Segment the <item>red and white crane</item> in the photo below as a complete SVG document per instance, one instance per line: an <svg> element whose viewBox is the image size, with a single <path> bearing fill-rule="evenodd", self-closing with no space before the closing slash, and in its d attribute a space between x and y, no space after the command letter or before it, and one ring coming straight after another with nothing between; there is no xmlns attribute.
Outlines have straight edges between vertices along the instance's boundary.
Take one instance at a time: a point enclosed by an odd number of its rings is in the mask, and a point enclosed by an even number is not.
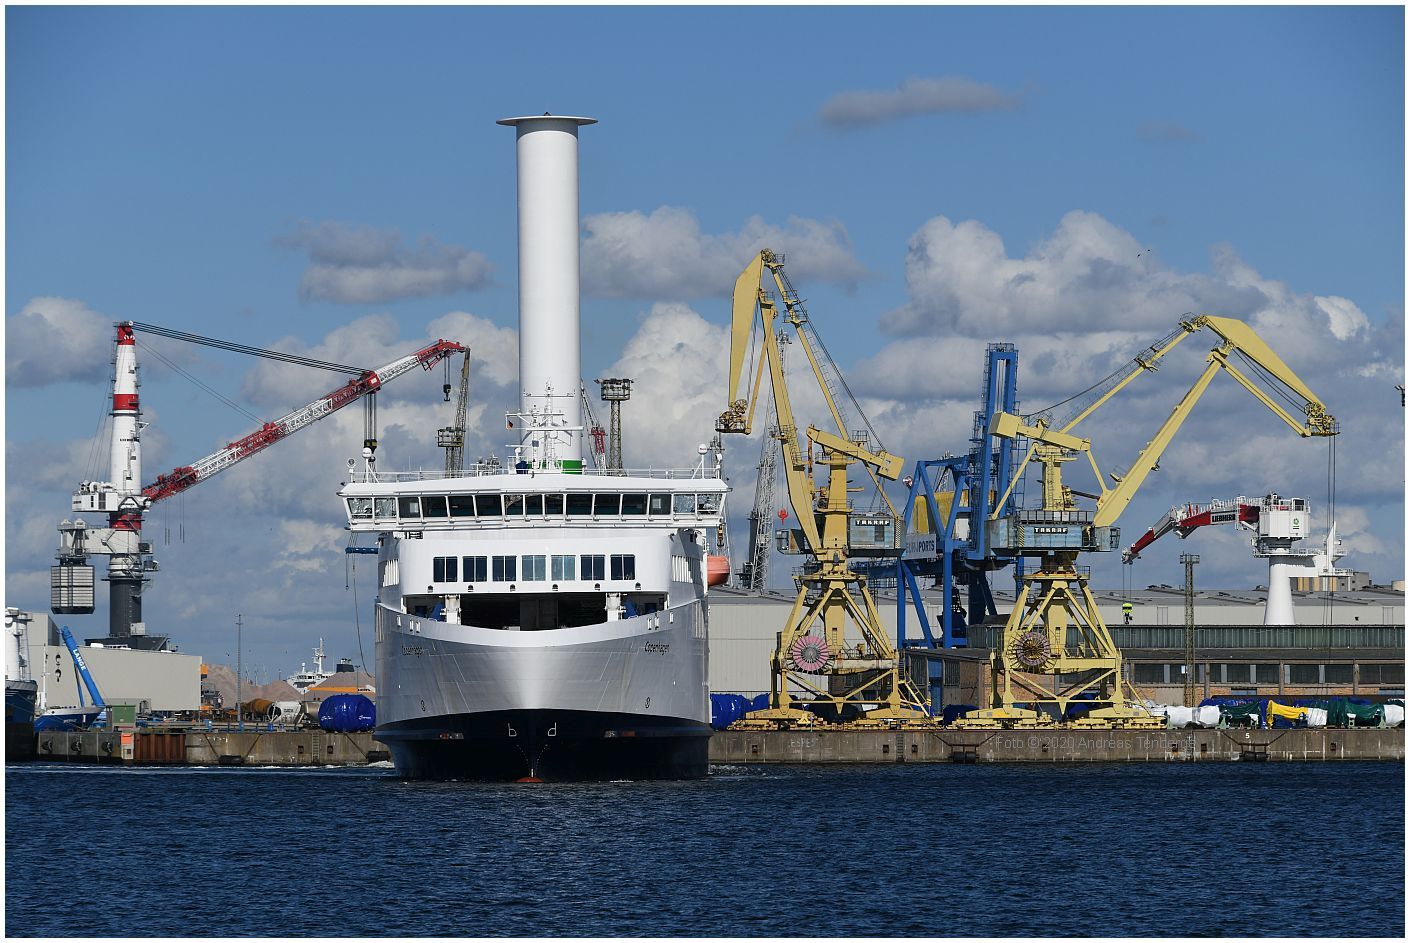
<svg viewBox="0 0 1410 943"><path fill-rule="evenodd" d="M147 637L141 617L141 588L157 565L151 557L151 545L141 540L142 515L149 507L221 472L382 387L387 382L419 366L428 370L465 347L452 341L442 340L372 371L260 349L129 321L117 324L109 481L84 481L72 497L72 511L107 514L107 527L88 527L81 519L61 522L57 565L51 569L51 609L56 613L90 613L94 611L93 567L87 565L88 555L109 556L109 640L147 649L164 647L165 637ZM190 464L180 466L142 487L140 438L143 427L138 395L135 331L140 331L274 359L354 374L354 378L333 391Z"/></svg>
<svg viewBox="0 0 1410 943"><path fill-rule="evenodd" d="M150 504L179 493L249 457L368 394L376 392L383 384L419 366L428 371L452 354L465 351L461 344L439 339L435 344L373 370L366 371L343 386L279 419L264 424L261 428L190 464L173 469L142 489L142 494Z"/></svg>
<svg viewBox="0 0 1410 943"><path fill-rule="evenodd" d="M1129 564L1139 557L1141 552L1157 539L1173 531L1183 539L1199 527L1217 524L1258 524L1260 508L1259 503L1242 495L1232 500L1213 499L1206 505L1189 503L1173 506L1170 511L1154 524L1122 554L1123 563Z"/></svg>
<svg viewBox="0 0 1410 943"><path fill-rule="evenodd" d="M1234 524L1257 533L1250 541L1255 556L1269 560L1268 594L1264 625L1294 625L1295 621L1290 580L1295 577L1337 578L1351 575L1352 571L1338 568L1334 564L1343 556L1333 522L1322 546L1316 552L1299 549L1294 545L1309 535L1311 519L1310 502L1304 498L1284 498L1273 492L1257 499L1240 496L1231 500L1215 499L1204 505L1186 504L1175 506L1123 552L1123 563L1130 564L1154 541L1173 530L1182 540L1201 527L1220 524Z"/></svg>

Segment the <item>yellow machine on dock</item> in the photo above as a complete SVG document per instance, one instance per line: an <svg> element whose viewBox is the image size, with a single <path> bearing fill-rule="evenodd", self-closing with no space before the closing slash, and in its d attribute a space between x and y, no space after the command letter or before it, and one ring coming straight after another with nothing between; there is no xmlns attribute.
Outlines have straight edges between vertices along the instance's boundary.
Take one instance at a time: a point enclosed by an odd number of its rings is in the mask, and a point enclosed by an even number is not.
<svg viewBox="0 0 1410 943"><path fill-rule="evenodd" d="M1031 459L1042 469L1042 506L989 517L990 547L1037 560L1036 570L1026 575L998 645L991 650L991 707L967 714L960 725L981 727L1046 725L1066 715L1070 704L1092 706L1075 725L1163 726L1163 721L1150 715L1123 674L1121 656L1089 590L1086 571L1076 564L1081 553L1119 549L1119 532L1114 526L1218 371L1224 370L1302 437L1336 435L1336 424L1320 400L1247 324L1230 318L1202 316L1181 322L1180 328L1140 354L1133 363L1087 392L1092 399L1060 426L1046 417L1029 418L997 413L991 430L999 437L1028 440L1031 444L1012 479L1018 483ZM1074 435L1072 430L1141 374L1156 371L1159 361L1186 338L1206 328L1220 339L1206 358L1208 365L1125 474L1110 474L1111 488L1091 451L1091 440ZM1084 495L1063 484L1062 465L1084 456L1091 464L1101 493ZM1230 361L1239 354L1264 381L1281 388L1281 396L1301 401L1302 419L1291 415ZM1095 501L1095 510L1079 510L1075 498L1080 494ZM1002 509L1008 493L993 505Z"/></svg>
<svg viewBox="0 0 1410 943"><path fill-rule="evenodd" d="M740 726L784 727L820 723L819 715L795 706L795 691L808 692L810 703L825 705L837 720L868 707L863 723L927 722L926 700L909 678L885 630L864 577L848 565L856 555L893 555L899 552L896 516L876 477L894 480L901 474L904 460L881 449L871 450L865 435L849 434L836 396L842 379L809 324L807 313L784 273L784 258L765 248L740 275L735 287L727 412L722 414L715 429L721 433L749 434L768 365L776 422L770 432L781 442L788 495L799 527L786 532L785 552L807 554L809 560L797 582L797 597L772 654L770 708L750 713ZM806 354L839 435L809 425L801 437L794 416L779 345L779 318L794 331ZM867 470L888 510L874 513L858 512L850 504L847 472L854 463ZM740 383L749 376L747 359L757 323L763 329L750 384L741 396ZM763 282L766 267L785 309L781 312ZM826 468L825 485L814 482L814 465Z"/></svg>

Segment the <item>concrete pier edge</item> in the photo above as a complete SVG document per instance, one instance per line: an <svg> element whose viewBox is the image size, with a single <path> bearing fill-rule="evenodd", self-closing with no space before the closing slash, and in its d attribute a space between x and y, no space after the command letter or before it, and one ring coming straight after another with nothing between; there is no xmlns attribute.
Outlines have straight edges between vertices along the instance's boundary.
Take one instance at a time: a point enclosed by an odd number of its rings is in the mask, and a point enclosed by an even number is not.
<svg viewBox="0 0 1410 943"><path fill-rule="evenodd" d="M711 736L709 762L719 765L784 764L1175 762L1405 761L1405 728L1247 730L1197 729L1178 730L1049 728L980 730L928 728L904 730L863 730L805 729L782 731L724 730ZM110 730L38 733L35 760L134 765L281 767L358 766L387 761L391 754L369 733L335 733L320 731L211 731L161 732Z"/></svg>

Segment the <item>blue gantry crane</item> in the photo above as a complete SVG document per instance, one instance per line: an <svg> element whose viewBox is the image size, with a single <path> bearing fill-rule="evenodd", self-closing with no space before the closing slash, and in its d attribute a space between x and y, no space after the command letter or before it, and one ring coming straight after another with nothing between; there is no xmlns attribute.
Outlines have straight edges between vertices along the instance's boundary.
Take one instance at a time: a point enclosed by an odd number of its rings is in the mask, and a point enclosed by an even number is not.
<svg viewBox="0 0 1410 943"><path fill-rule="evenodd" d="M897 566L897 648L956 648L968 646L968 626L996 615L989 574L1013 563L1021 576L1022 559L1011 552L996 551L989 546L986 523L1001 495L1006 509L1021 504L1019 488L1010 489L1021 444L1018 439L995 437L991 428L995 415L1017 410L1018 351L1012 343L992 343L987 346L980 409L975 412L970 451L963 455L918 461L907 480L909 491L904 513L906 545ZM934 579L942 594L938 628L932 625L921 600L920 578ZM908 638L907 609L912 609L921 634ZM931 691L941 682L939 662L932 660Z"/></svg>

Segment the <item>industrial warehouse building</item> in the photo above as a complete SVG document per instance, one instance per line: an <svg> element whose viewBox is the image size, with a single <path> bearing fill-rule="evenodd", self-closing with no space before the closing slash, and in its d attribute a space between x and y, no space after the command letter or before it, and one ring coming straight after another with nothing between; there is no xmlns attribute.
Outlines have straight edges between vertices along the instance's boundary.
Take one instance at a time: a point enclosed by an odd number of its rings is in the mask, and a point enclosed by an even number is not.
<svg viewBox="0 0 1410 943"><path fill-rule="evenodd" d="M1294 593L1297 625L1266 628L1262 623L1266 594L1260 591L1197 591L1195 597L1197 691L1201 697L1242 694L1279 696L1354 695L1381 698L1404 696L1404 588L1371 587L1332 593ZM1181 588L1157 587L1127 592L1093 591L1099 608L1128 664L1128 675L1142 693L1160 703L1179 704L1184 699L1185 599ZM769 659L794 600L793 593L754 594L718 587L710 593L710 691L754 695L770 690ZM989 652L1002 636L1002 621L969 627L966 647L945 650L937 656L944 666L943 704L988 704ZM878 593L875 599L890 636L894 640L898 614L895 593ZM933 631L938 635L940 592L924 591L921 598ZM923 638L914 608L906 612L907 639ZM1011 610L1014 593L994 592L995 604L1001 614ZM1132 623L1124 624L1122 605L1132 603Z"/></svg>
<svg viewBox="0 0 1410 943"><path fill-rule="evenodd" d="M170 651L154 651L86 645L82 649L82 655L106 702L115 705L134 705L143 711L166 712L193 711L199 709L202 659L198 656ZM80 704L79 677L67 648L62 644L58 627L48 614L40 612L20 613L28 625L26 654L30 676L37 682L40 701L50 706L74 706ZM21 675L15 664L6 667L15 678ZM7 647L7 659L15 657L15 652Z"/></svg>

